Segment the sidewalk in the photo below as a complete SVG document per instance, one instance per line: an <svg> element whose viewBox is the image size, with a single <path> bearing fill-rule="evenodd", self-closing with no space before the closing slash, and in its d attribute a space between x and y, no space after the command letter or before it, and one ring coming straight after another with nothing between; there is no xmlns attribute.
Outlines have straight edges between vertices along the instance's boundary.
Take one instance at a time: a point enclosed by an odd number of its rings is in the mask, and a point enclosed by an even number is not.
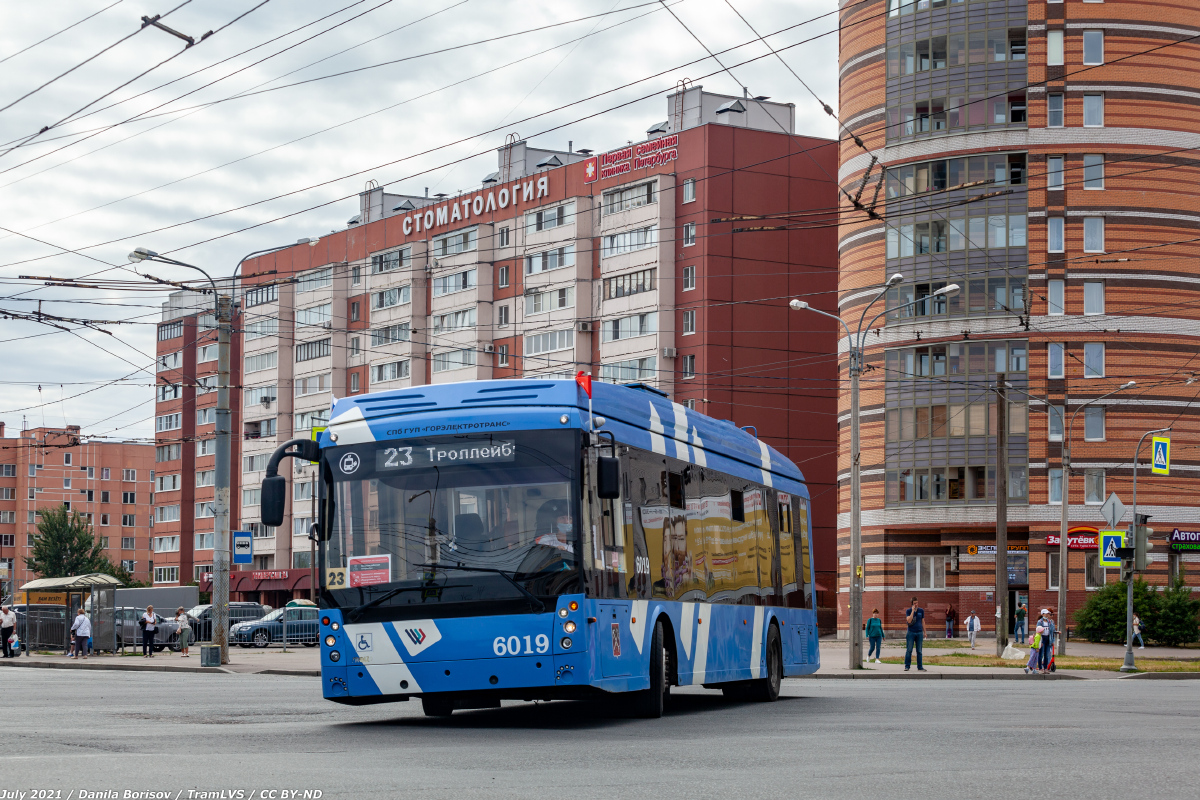
<svg viewBox="0 0 1200 800"><path fill-rule="evenodd" d="M230 663L219 668L201 668L199 647L193 646L191 656L185 659L177 653L166 651L156 654L153 659L145 659L137 655L117 656L106 654L95 654L85 660L69 658L62 654L48 655L31 654L12 659L0 659L0 667L25 667L138 671L163 671L256 674L276 674L320 677L319 649L300 646L284 651L278 647L244 649L232 646L229 650Z"/></svg>

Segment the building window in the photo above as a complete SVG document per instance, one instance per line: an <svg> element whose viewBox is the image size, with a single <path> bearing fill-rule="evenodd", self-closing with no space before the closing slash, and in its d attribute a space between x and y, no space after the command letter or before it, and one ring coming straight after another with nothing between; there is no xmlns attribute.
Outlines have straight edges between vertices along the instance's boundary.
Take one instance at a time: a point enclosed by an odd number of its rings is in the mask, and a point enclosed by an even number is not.
<svg viewBox="0 0 1200 800"><path fill-rule="evenodd" d="M392 380L405 379L410 376L410 363L407 359L383 364L372 365L371 370L371 379L372 383L379 383Z"/></svg>
<svg viewBox="0 0 1200 800"><path fill-rule="evenodd" d="M63 478L63 489L71 489L71 478Z"/></svg>
<svg viewBox="0 0 1200 800"><path fill-rule="evenodd" d="M130 514L123 514L121 523L122 527L136 527L136 515Z"/></svg>
<svg viewBox="0 0 1200 800"><path fill-rule="evenodd" d="M383 290L372 294L372 309L379 310L409 303L411 296L411 286L403 286Z"/></svg>
<svg viewBox="0 0 1200 800"><path fill-rule="evenodd" d="M696 286L696 266L685 266L683 269L682 279L683 287L683 291L695 290Z"/></svg>
<svg viewBox="0 0 1200 800"><path fill-rule="evenodd" d="M603 299L607 300L620 298L654 290L656 283L655 279L656 273L655 269L648 269L604 279L604 292Z"/></svg>
<svg viewBox="0 0 1200 800"><path fill-rule="evenodd" d="M243 304L245 308L248 308L276 301L277 299L277 285L270 285L268 286L247 290L243 296Z"/></svg>
<svg viewBox="0 0 1200 800"><path fill-rule="evenodd" d="M644 206L656 202L656 182L651 182L606 193L603 197L603 212L606 216L615 213Z"/></svg>
<svg viewBox="0 0 1200 800"><path fill-rule="evenodd" d="M657 332L657 312L648 312L605 321L602 328L602 342L610 342L650 335Z"/></svg>
<svg viewBox="0 0 1200 800"><path fill-rule="evenodd" d="M682 325L682 333L686 335L695 333L695 322L696 314L695 310L687 310L683 312Z"/></svg>
<svg viewBox="0 0 1200 800"><path fill-rule="evenodd" d="M525 301L525 314L529 315L548 312L554 310L574 307L575 301L574 287L566 287L527 295Z"/></svg>
<svg viewBox="0 0 1200 800"><path fill-rule="evenodd" d="M1064 31L1060 30L1051 30L1046 32L1047 44L1047 49L1046 64L1049 66L1060 66L1064 65Z"/></svg>
<svg viewBox="0 0 1200 800"><path fill-rule="evenodd" d="M681 378L686 379L694 378L696 374L695 369L695 355L686 355L682 357L681 364Z"/></svg>
<svg viewBox="0 0 1200 800"><path fill-rule="evenodd" d="M527 233L553 229L574 222L574 203L572 202L554 208L540 210L528 213L526 217L526 229Z"/></svg>
<svg viewBox="0 0 1200 800"><path fill-rule="evenodd" d="M1065 312L1065 285L1063 280L1059 279L1048 280L1047 289L1048 315L1063 315Z"/></svg>
<svg viewBox="0 0 1200 800"><path fill-rule="evenodd" d="M1060 216L1051 216L1047 218L1047 250L1051 253L1060 253L1065 252L1065 218Z"/></svg>
<svg viewBox="0 0 1200 800"><path fill-rule="evenodd" d="M604 236L602 240L602 257L609 257L652 247L657 244L657 226L649 226L642 228Z"/></svg>
<svg viewBox="0 0 1200 800"><path fill-rule="evenodd" d="M1047 190L1060 190L1064 188L1064 156L1049 156L1047 159Z"/></svg>
<svg viewBox="0 0 1200 800"><path fill-rule="evenodd" d="M696 240L696 223L685 223L683 226L683 246L690 246L695 244Z"/></svg>
<svg viewBox="0 0 1200 800"><path fill-rule="evenodd" d="M1104 441L1106 438L1106 430L1105 426L1106 410L1104 406L1089 406L1084 409L1085 433L1085 441Z"/></svg>
<svg viewBox="0 0 1200 800"><path fill-rule="evenodd" d="M243 507L248 506L256 506L260 505L261 499L261 487L256 488L244 488L242 491L242 503Z"/></svg>
<svg viewBox="0 0 1200 800"><path fill-rule="evenodd" d="M497 288L507 288L510 284L510 269L508 265L503 265L498 267L497 276Z"/></svg>
<svg viewBox="0 0 1200 800"><path fill-rule="evenodd" d="M476 351L472 349L460 349L447 352L434 354L432 358L432 371L435 373L458 369L476 365Z"/></svg>
<svg viewBox="0 0 1200 800"><path fill-rule="evenodd" d="M132 505L136 504L136 492L122 492L122 504Z"/></svg>
<svg viewBox="0 0 1200 800"><path fill-rule="evenodd" d="M172 413L174 414L161 415L156 417L156 432L164 432L172 430L178 430L181 426L181 413Z"/></svg>
<svg viewBox="0 0 1200 800"><path fill-rule="evenodd" d="M945 556L905 556L905 589L945 589Z"/></svg>
<svg viewBox="0 0 1200 800"><path fill-rule="evenodd" d="M215 485L215 470L197 470L195 474L196 476L196 486L201 488ZM173 488L178 488L179 483L178 478L181 476L163 476L168 478L173 477L177 479ZM247 456L246 459L255 458L252 456ZM164 490L160 485L160 491ZM165 485L170 486L170 484Z"/></svg>
<svg viewBox="0 0 1200 800"><path fill-rule="evenodd" d="M273 318L269 318L246 323L244 330L244 336L247 341L274 336L278 334L278 321Z"/></svg>
<svg viewBox="0 0 1200 800"><path fill-rule="evenodd" d="M216 407L208 407L206 408L200 408L196 410L196 425L215 424L216 420Z"/></svg>
<svg viewBox="0 0 1200 800"><path fill-rule="evenodd" d="M1048 580L1047 585L1049 590L1057 590L1059 587L1059 575L1060 553L1052 551L1048 555L1048 571L1047 576Z"/></svg>
<svg viewBox="0 0 1200 800"><path fill-rule="evenodd" d="M160 325L158 328L158 341L164 341L179 337L183 335L183 323L181 320Z"/></svg>
<svg viewBox="0 0 1200 800"><path fill-rule="evenodd" d="M601 364L600 379L608 382L619 383L641 382L652 380L656 377L656 361L654 357L644 357L607 364Z"/></svg>
<svg viewBox="0 0 1200 800"><path fill-rule="evenodd" d="M695 180L690 178L683 180L683 198L682 202L687 203L692 202L696 199L695 188Z"/></svg>
<svg viewBox="0 0 1200 800"><path fill-rule="evenodd" d="M0 466L0 477L16 477L16 464L5 464Z"/></svg>
<svg viewBox="0 0 1200 800"><path fill-rule="evenodd" d="M1054 128L1059 128L1064 127L1064 95L1060 93L1049 93L1047 96L1047 127Z"/></svg>
<svg viewBox="0 0 1200 800"><path fill-rule="evenodd" d="M1084 127L1104 127L1104 94L1084 94L1084 117L1083 121Z"/></svg>
<svg viewBox="0 0 1200 800"><path fill-rule="evenodd" d="M318 410L296 413L295 420L295 431L309 431L316 427L324 427L328 425L329 413L329 409Z"/></svg>
<svg viewBox="0 0 1200 800"><path fill-rule="evenodd" d="M1050 468L1048 471L1048 500L1049 504L1054 504L1061 505L1062 501L1062 468Z"/></svg>
<svg viewBox="0 0 1200 800"><path fill-rule="evenodd" d="M1102 505L1105 500L1105 471L1102 469L1089 469L1084 471L1084 484L1085 504L1090 505Z"/></svg>
<svg viewBox="0 0 1200 800"><path fill-rule="evenodd" d="M1084 378L1100 378L1105 377L1105 343L1085 343L1084 348Z"/></svg>
<svg viewBox="0 0 1200 800"><path fill-rule="evenodd" d="M498 242L498 246L502 247L506 247L510 245L510 227L500 227L497 234Z"/></svg>
<svg viewBox="0 0 1200 800"><path fill-rule="evenodd" d="M195 503L195 511L194 516L199 519L204 518L211 518L215 516L214 507L214 503L210 501L206 502L199 502Z"/></svg>
<svg viewBox="0 0 1200 800"><path fill-rule="evenodd" d="M475 250L477 245L477 230L473 228L469 230L451 234L434 239L432 243L432 250L435 256L449 256L464 252Z"/></svg>
<svg viewBox="0 0 1200 800"><path fill-rule="evenodd" d="M1104 156L1099 154L1086 154L1084 157L1084 179L1083 181L1084 189L1093 190L1102 190L1105 188L1104 183Z"/></svg>
<svg viewBox="0 0 1200 800"><path fill-rule="evenodd" d="M1104 32L1101 30L1088 30L1083 32L1083 65L1098 65L1104 63Z"/></svg>
<svg viewBox="0 0 1200 800"><path fill-rule="evenodd" d="M252 532L252 538L274 538L276 529L272 526L265 526L260 522L244 522L244 528Z"/></svg>
<svg viewBox="0 0 1200 800"><path fill-rule="evenodd" d="M377 347L389 344L409 341L411 337L411 324L406 322L372 330L371 335L371 347Z"/></svg>
<svg viewBox="0 0 1200 800"><path fill-rule="evenodd" d="M526 336L524 343L524 355L528 357L557 351L569 350L573 348L573 330L559 330Z"/></svg>
<svg viewBox="0 0 1200 800"><path fill-rule="evenodd" d="M259 405L264 407L268 407L269 403L275 400L277 396L277 387L273 385L267 386L248 387L243 390L244 402L244 406L248 408Z"/></svg>
<svg viewBox="0 0 1200 800"><path fill-rule="evenodd" d="M321 288L332 286L333 270L331 266L302 275L296 285L296 292L303 292L314 291Z"/></svg>
<svg viewBox="0 0 1200 800"><path fill-rule="evenodd" d="M110 503L110 491L101 491L101 503Z"/></svg>
<svg viewBox="0 0 1200 800"><path fill-rule="evenodd" d="M438 297L462 291L473 289L476 285L476 269L471 269L451 275L433 278L433 296ZM406 291L406 298L404 302L408 302L407 297L407 291L408 287L404 287Z"/></svg>
<svg viewBox="0 0 1200 800"><path fill-rule="evenodd" d="M467 308L436 315L433 316L433 323L434 333L439 334L476 327L476 308L472 306Z"/></svg>
<svg viewBox="0 0 1200 800"><path fill-rule="evenodd" d="M1047 377L1053 379L1060 379L1064 377L1064 359L1065 345L1061 343L1049 343L1047 346Z"/></svg>
<svg viewBox="0 0 1200 800"><path fill-rule="evenodd" d="M315 341L305 342L296 346L295 351L295 359L297 363L313 360L320 358L331 356L331 339L328 338Z"/></svg>
<svg viewBox="0 0 1200 800"><path fill-rule="evenodd" d="M1063 438L1065 411L1063 406L1051 405L1048 411L1048 441L1055 442L1061 442Z"/></svg>
<svg viewBox="0 0 1200 800"><path fill-rule="evenodd" d="M360 318L360 302L355 301L350 304L350 321L358 321Z"/></svg>
<svg viewBox="0 0 1200 800"><path fill-rule="evenodd" d="M683 403L684 407L690 410L695 410L697 407L697 401L694 397L690 399L686 399Z"/></svg>
<svg viewBox="0 0 1200 800"><path fill-rule="evenodd" d="M350 350L349 354L351 358L358 357L361 353L361 340L359 336L350 337Z"/></svg>
<svg viewBox="0 0 1200 800"><path fill-rule="evenodd" d="M158 372L177 370L182 367L182 352L175 352L177 353L165 354L158 358L157 367Z"/></svg>
<svg viewBox="0 0 1200 800"><path fill-rule="evenodd" d="M411 267L410 249L407 248L395 251L371 256L371 274L378 274Z"/></svg>
<svg viewBox="0 0 1200 800"><path fill-rule="evenodd" d="M68 466L72 465L72 454L68 452L69 453L64 453L64 465Z"/></svg>
<svg viewBox="0 0 1200 800"><path fill-rule="evenodd" d="M360 375L357 371L350 373L350 393L356 393L360 391Z"/></svg>
<svg viewBox="0 0 1200 800"><path fill-rule="evenodd" d="M1105 287L1103 282L1099 281L1084 281L1084 315L1103 315L1105 312Z"/></svg>
<svg viewBox="0 0 1200 800"><path fill-rule="evenodd" d="M506 304L497 307L497 327L503 328L508 326L510 323L510 307Z"/></svg>
<svg viewBox="0 0 1200 800"><path fill-rule="evenodd" d="M500 345L496 347L497 361L498 366L509 366L509 349L508 345Z"/></svg>
<svg viewBox="0 0 1200 800"><path fill-rule="evenodd" d="M360 286L362 281L361 276L362 272L360 266L355 266L351 268L351 282L353 286Z"/></svg>
<svg viewBox="0 0 1200 800"><path fill-rule="evenodd" d="M270 351L251 355L245 357L245 372L250 373L263 371L277 367L277 351Z"/></svg>
<svg viewBox="0 0 1200 800"><path fill-rule="evenodd" d="M154 570L154 583L178 583L178 567L156 567Z"/></svg>
<svg viewBox="0 0 1200 800"><path fill-rule="evenodd" d="M529 255L525 259L525 271L527 275L537 274L575 265L575 249L573 244L562 247Z"/></svg>
<svg viewBox="0 0 1200 800"><path fill-rule="evenodd" d="M158 387L158 397L159 403L182 398L182 384L163 384Z"/></svg>

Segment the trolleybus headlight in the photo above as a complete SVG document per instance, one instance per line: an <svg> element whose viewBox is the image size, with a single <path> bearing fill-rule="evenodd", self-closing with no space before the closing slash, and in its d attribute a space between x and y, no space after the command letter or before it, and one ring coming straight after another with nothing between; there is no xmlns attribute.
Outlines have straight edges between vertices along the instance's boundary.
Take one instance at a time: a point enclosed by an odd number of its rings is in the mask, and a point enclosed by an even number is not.
<svg viewBox="0 0 1200 800"><path fill-rule="evenodd" d="M336 650L330 652L329 656L331 661L336 662L340 660L340 652Z"/></svg>
<svg viewBox="0 0 1200 800"><path fill-rule="evenodd" d="M574 633L576 629L576 622L568 620L563 626L563 628L566 633Z"/></svg>
<svg viewBox="0 0 1200 800"><path fill-rule="evenodd" d="M331 629L335 631L339 630L341 626L340 625L339 623L335 621L331 625Z"/></svg>
<svg viewBox="0 0 1200 800"><path fill-rule="evenodd" d="M570 649L572 645L572 641L570 637L563 637L560 643L563 649Z"/></svg>
<svg viewBox="0 0 1200 800"><path fill-rule="evenodd" d="M325 639L325 644L330 647L333 647L336 643L336 637L332 635L328 635Z"/></svg>
<svg viewBox="0 0 1200 800"><path fill-rule="evenodd" d="M560 617L564 617L565 618L568 614L568 610L565 608L561 608L558 613Z"/></svg>

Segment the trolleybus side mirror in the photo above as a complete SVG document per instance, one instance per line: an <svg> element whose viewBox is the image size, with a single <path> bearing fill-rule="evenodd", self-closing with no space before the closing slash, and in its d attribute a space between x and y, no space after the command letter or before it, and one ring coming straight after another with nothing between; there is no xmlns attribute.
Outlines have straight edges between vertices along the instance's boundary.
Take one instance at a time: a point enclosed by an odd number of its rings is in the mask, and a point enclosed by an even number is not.
<svg viewBox="0 0 1200 800"><path fill-rule="evenodd" d="M287 486L286 478L279 475L264 478L261 488L260 509L260 517L263 524L267 526L278 527L282 525L284 517Z"/></svg>
<svg viewBox="0 0 1200 800"><path fill-rule="evenodd" d="M597 494L600 499L618 499L620 495L620 460L616 457L598 457L597 462Z"/></svg>

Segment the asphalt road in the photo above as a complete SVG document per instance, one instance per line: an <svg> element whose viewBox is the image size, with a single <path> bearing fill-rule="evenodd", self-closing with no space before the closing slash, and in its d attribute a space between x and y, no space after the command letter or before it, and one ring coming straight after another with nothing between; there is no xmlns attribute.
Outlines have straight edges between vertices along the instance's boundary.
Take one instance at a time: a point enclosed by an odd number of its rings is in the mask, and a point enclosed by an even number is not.
<svg viewBox="0 0 1200 800"><path fill-rule="evenodd" d="M6 790L63 790L45 797L75 800L81 791L164 791L169 798L203 797L188 790L227 791L226 798L274 800L262 790L321 790L321 797L473 798L566 796L573 798L951 798L1194 798L1200 781L1200 681L902 681L786 680L784 698L771 705L730 703L714 692L684 690L662 720L629 720L580 703L507 704L503 709L458 712L450 719L426 720L416 702L351 709L320 700L314 679L281 676L180 674L10 669L0 674L0 724L6 734L0 747L0 796Z"/></svg>

